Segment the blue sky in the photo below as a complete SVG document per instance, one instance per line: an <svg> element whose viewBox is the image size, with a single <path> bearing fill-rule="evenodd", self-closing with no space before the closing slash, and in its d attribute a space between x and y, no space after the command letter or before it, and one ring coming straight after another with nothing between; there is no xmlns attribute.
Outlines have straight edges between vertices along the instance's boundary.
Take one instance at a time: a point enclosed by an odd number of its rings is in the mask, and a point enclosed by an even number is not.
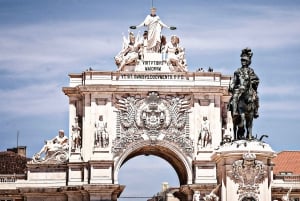
<svg viewBox="0 0 300 201"><path fill-rule="evenodd" d="M68 73L79 73L90 67L97 70L110 71L116 70L113 58L121 48L122 34L127 34L129 25L136 25L143 21L151 6L151 0L41 0L0 0L0 128L0 150L17 146L17 133L19 133L19 145L26 145L29 158L42 147L43 141L56 135L59 128L68 132L68 98L62 93L62 87L68 86ZM211 67L216 71L230 76L240 65L240 50L249 46L254 53L252 67L260 78L259 94L260 100L260 116L254 123L254 134L268 134L269 138L265 140L275 151L288 150L300 150L299 138L300 120L299 92L300 60L300 2L292 0L281 1L281 0L228 1L170 0L154 0L154 4L160 17L164 23L178 27L175 31L163 30L163 34L168 37L174 33L180 37L181 46L185 47L189 71L194 71L200 67ZM154 195L159 190L162 182L167 181L177 186L178 180L171 166L161 159L151 157L138 157L131 160L121 169L120 182L127 183L126 194ZM141 178L140 174L145 174L156 173L157 179L150 175L147 184L152 191L141 189L129 190L134 179L128 185L126 176ZM149 180L156 180L152 184Z"/></svg>

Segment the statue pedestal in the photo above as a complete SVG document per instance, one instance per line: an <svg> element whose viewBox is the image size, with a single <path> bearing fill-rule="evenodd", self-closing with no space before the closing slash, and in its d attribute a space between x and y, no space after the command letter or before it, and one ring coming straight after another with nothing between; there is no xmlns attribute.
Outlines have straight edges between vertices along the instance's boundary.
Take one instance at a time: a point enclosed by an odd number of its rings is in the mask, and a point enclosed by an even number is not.
<svg viewBox="0 0 300 201"><path fill-rule="evenodd" d="M94 147L93 149L93 153L91 157L91 160L106 160L107 158L107 154L109 154L109 148L107 147L104 148L100 147Z"/></svg>
<svg viewBox="0 0 300 201"><path fill-rule="evenodd" d="M80 152L71 152L70 155L69 162L81 162L82 161L82 157Z"/></svg>
<svg viewBox="0 0 300 201"><path fill-rule="evenodd" d="M217 181L222 185L220 195L221 201L230 200L234 200L243 201L249 199L257 201L262 200L271 200L271 187L270 185L272 177L271 178L272 166L271 159L275 157L275 153L269 145L260 141L239 140L234 142L226 143L213 153L212 159L216 162L218 175L217 176Z"/></svg>
<svg viewBox="0 0 300 201"><path fill-rule="evenodd" d="M49 187L64 186L66 185L67 173L67 165L65 164L27 164L27 180L20 182L19 186L22 187Z"/></svg>

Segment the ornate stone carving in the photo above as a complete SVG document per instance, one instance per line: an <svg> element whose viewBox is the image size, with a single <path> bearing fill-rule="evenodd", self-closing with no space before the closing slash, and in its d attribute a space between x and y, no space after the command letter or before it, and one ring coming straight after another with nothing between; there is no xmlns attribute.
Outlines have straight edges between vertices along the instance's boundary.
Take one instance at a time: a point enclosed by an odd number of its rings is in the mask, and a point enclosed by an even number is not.
<svg viewBox="0 0 300 201"><path fill-rule="evenodd" d="M218 184L211 192L210 194L206 195L203 197L204 201L219 201L219 197L217 195L218 193L216 192L218 192L221 185L222 184Z"/></svg>
<svg viewBox="0 0 300 201"><path fill-rule="evenodd" d="M253 153L249 153L249 152L243 154L243 160L238 160L233 163L232 168L232 172L231 177L234 181L234 182L239 184L238 190L237 192L239 195L239 201L245 200L243 199L245 198L249 198L254 199L258 201L258 196L256 195L260 193L259 188L259 184L263 182L266 177L266 174L265 167L262 161L256 160L256 155Z"/></svg>
<svg viewBox="0 0 300 201"><path fill-rule="evenodd" d="M68 149L69 146L68 142L68 138L64 135L64 131L63 130L59 130L59 134L54 138L50 140L45 141L45 145L43 146L41 150L32 157L32 161L29 162L32 163L49 163L54 164L65 163L67 162L69 158ZM43 155L46 157L41 157Z"/></svg>
<svg viewBox="0 0 300 201"><path fill-rule="evenodd" d="M219 197L217 195L213 194L208 194L210 195L206 195L203 199L206 201L219 201Z"/></svg>
<svg viewBox="0 0 300 201"><path fill-rule="evenodd" d="M36 154L32 157L32 161L30 161L30 163L35 164L55 164L66 163L68 160L69 159L68 152L67 150L58 150L51 152L50 150L45 158L41 158L40 156Z"/></svg>
<svg viewBox="0 0 300 201"><path fill-rule="evenodd" d="M191 97L187 95L177 96L168 96L160 97L157 92L150 92L147 97L143 98L138 96L128 96L116 97L116 108L118 108L118 118L117 127L119 130L117 137L113 142L112 151L116 154L121 153L130 143L143 140L166 140L176 144L187 153L193 153L193 141L188 137L189 132L187 128L188 115L188 111L190 107Z"/></svg>

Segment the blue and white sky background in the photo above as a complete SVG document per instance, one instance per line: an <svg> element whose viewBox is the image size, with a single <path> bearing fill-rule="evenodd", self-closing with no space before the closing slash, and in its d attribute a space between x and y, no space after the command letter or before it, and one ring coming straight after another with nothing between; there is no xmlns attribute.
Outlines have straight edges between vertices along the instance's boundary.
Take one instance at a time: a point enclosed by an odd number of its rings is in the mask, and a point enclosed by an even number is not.
<svg viewBox="0 0 300 201"><path fill-rule="evenodd" d="M122 34L127 35L129 26L141 23L150 10L152 0L0 0L0 152L17 145L17 133L19 133L18 144L27 146L27 156L30 157L42 147L44 140L54 137L59 129L64 129L68 134L68 98L62 91L62 87L69 85L68 73L80 73L90 67L96 70L107 71L115 71L114 56L120 51L122 43ZM254 53L252 67L260 78L259 94L260 100L260 117L254 121L254 134L268 134L269 138L264 140L271 145L275 151L290 150L299 150L300 110L299 102L300 94L300 2L292 0L255 0L251 1L217 0L210 1L198 0L154 0L154 5L157 9L157 13L165 24L178 27L176 31L162 30L168 40L172 34L179 35L181 46L185 47L189 71L195 71L200 67L206 68L211 67L216 71L229 76L240 66L240 53L243 48L250 47ZM175 172L168 163L159 158L140 156L129 161L121 169L119 181L127 186L123 196L130 195L151 196L160 191L162 182L168 181L172 187L178 185L178 179Z"/></svg>

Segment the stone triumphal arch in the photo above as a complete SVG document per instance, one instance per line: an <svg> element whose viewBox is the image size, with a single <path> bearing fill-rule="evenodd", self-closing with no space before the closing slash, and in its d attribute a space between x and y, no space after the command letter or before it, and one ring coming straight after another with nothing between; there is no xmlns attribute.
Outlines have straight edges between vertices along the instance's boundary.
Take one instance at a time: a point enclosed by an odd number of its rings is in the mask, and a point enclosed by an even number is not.
<svg viewBox="0 0 300 201"><path fill-rule="evenodd" d="M210 192L217 185L216 164L210 159L215 149L220 146L225 135L230 138L229 128L232 126L230 118L226 107L230 97L227 90L229 82L229 76L224 76L220 73L214 72L136 72L130 71L114 72L87 71L80 74L70 74L70 86L63 88L64 93L70 97L70 132L75 123L75 119L81 119L79 126L82 128L81 137L82 138L80 147L75 149L71 140L69 164L73 164L69 171L69 183L77 184L79 183L70 177L83 174L77 172L82 170L82 163L89 163L86 171L90 173L87 178L79 178L91 184L107 183L118 184L118 171L127 160L139 155L153 155L161 157L170 163L177 173L181 186L185 186L190 191L181 191L188 197L192 195L192 186L196 183L202 183L205 187L198 187ZM205 140L206 135L211 136ZM207 128L205 123L209 122ZM99 129L100 124L103 128Z"/></svg>
<svg viewBox="0 0 300 201"><path fill-rule="evenodd" d="M48 141L41 151L34 156L27 166L27 179L23 181L18 181L15 187L26 200L65 200L80 201L111 200L116 201L125 187L118 180L118 174L121 167L127 160L139 155L153 155L158 156L169 162L175 170L178 176L180 185L174 196L183 201L213 200L232 201L254 200L256 201L271 200L271 189L270 185L272 170L271 160L274 156L274 152L269 145L255 138L239 138L234 137L232 116L228 108L232 95L228 89L230 85L231 75L224 75L211 69L205 72L201 69L193 72L189 72L185 54L185 49L179 45L179 37L174 35L170 37L165 41L150 37L159 33L154 32L162 29L147 30L140 38L133 31L129 33L128 38L123 38L123 48L115 57L116 66L114 71L104 71L89 69L83 72L69 74L69 86L63 87L63 92L69 99L69 123L68 144L64 139L63 130L54 141ZM241 123L234 122L240 132ZM251 58L243 55L243 59L248 62ZM159 19L154 21L157 26L161 25ZM176 27L163 26L174 30ZM133 30L140 26L130 26ZM230 91L239 91L236 87ZM238 94L234 98L239 98L242 94ZM151 31L152 35L146 35ZM44 158L40 155L46 154Z"/></svg>

